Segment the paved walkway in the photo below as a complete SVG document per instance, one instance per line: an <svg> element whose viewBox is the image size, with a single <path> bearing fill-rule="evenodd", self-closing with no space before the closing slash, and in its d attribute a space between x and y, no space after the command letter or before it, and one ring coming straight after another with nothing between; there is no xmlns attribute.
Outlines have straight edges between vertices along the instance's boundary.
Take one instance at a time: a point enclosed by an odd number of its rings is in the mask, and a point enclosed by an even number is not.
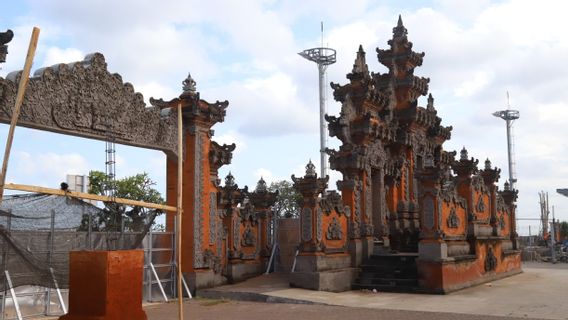
<svg viewBox="0 0 568 320"><path fill-rule="evenodd" d="M287 276L280 274L273 274L259 277L234 285L223 286L203 292L205 296L218 298L222 297L240 300L273 302L310 303L360 308L438 312L477 315L551 319L568 319L568 264L525 264L523 268L524 272L518 275L444 295L405 294L363 291L351 291L340 293L333 293L291 288L287 286Z"/></svg>

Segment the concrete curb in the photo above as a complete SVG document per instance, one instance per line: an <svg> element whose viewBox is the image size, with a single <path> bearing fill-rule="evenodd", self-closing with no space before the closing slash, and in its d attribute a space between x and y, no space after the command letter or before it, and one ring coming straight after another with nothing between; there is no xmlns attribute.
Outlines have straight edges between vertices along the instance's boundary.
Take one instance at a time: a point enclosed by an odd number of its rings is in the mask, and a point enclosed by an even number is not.
<svg viewBox="0 0 568 320"><path fill-rule="evenodd" d="M328 305L328 304L306 300L287 298L272 296L266 294L260 293L245 292L225 291L212 290L201 290L196 293L198 297L213 299L225 299L239 301L263 302L272 303L302 304L313 305Z"/></svg>

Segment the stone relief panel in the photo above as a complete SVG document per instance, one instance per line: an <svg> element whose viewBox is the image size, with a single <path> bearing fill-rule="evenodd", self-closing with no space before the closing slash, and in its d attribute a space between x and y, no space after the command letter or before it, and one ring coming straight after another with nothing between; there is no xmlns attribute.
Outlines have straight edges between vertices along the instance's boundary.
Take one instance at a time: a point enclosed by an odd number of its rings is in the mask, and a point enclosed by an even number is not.
<svg viewBox="0 0 568 320"><path fill-rule="evenodd" d="M117 143L161 150L173 155L177 153L177 112L170 112L154 107L146 107L143 96L135 91L131 84L123 82L120 75L108 72L104 56L99 53L89 54L83 61L67 64L60 64L37 70L29 82L19 120L19 125L41 130L101 140L113 139ZM14 103L21 71L11 73L4 79L0 78L0 122L9 123Z"/></svg>
<svg viewBox="0 0 568 320"><path fill-rule="evenodd" d="M312 229L313 225L312 216L312 209L306 207L302 209L301 218L301 229L302 241L308 241L312 240Z"/></svg>
<svg viewBox="0 0 568 320"><path fill-rule="evenodd" d="M247 224L247 225L243 234L242 240L241 242L241 246L246 247L252 247L256 246L256 237L253 230L252 229L250 224Z"/></svg>
<svg viewBox="0 0 568 320"><path fill-rule="evenodd" d="M447 226L450 228L458 228L460 224L460 220L457 214L456 215L456 210L455 208L451 208L449 216L447 218Z"/></svg>
<svg viewBox="0 0 568 320"><path fill-rule="evenodd" d="M321 208L322 207L317 207L316 212L316 238L318 242L321 242L323 234L323 212Z"/></svg>
<svg viewBox="0 0 568 320"><path fill-rule="evenodd" d="M343 238L343 233L341 229L341 225L337 219L337 217L333 217L332 221L329 225L327 230L326 237L327 240L342 240Z"/></svg>
<svg viewBox="0 0 568 320"><path fill-rule="evenodd" d="M203 210L202 201L203 201L202 197L204 184L202 165L203 155L203 146L204 144L202 134L198 130L196 133L196 149L194 153L195 168L194 179L194 206L193 210L194 226L194 267L199 268L206 267L203 256L202 246L203 232L203 226L204 220L203 215L206 214Z"/></svg>

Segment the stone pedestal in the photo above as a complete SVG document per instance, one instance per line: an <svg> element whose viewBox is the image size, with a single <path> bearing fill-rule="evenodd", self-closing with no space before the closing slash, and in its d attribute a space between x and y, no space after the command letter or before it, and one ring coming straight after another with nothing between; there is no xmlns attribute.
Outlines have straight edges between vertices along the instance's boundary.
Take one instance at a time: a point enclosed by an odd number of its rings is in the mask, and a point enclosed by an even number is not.
<svg viewBox="0 0 568 320"><path fill-rule="evenodd" d="M322 291L341 292L351 290L351 285L355 279L356 275L356 269L351 267L351 257L347 254L340 254L336 255L313 255L297 256L296 271L290 274L290 286L314 290Z"/></svg>
<svg viewBox="0 0 568 320"><path fill-rule="evenodd" d="M142 306L143 267L144 259L144 254L142 250L126 250L122 251L70 251L69 294L69 313L58 319L64 320L146 320L147 318Z"/></svg>

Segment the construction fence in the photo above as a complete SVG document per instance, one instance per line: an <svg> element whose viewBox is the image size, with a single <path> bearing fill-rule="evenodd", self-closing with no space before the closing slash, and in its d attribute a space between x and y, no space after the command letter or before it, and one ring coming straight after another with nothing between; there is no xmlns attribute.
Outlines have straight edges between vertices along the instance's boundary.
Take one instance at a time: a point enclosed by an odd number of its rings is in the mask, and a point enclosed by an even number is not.
<svg viewBox="0 0 568 320"><path fill-rule="evenodd" d="M66 206L57 209L35 211L29 208L19 212L3 205L0 211L0 308L1 312L0 320L21 319L46 315L52 316L65 314L68 297L69 252L75 250L144 249L144 288L143 297L144 301L163 301L176 296L175 247L175 236L173 232L154 232L150 227L141 232L133 232L121 227L122 232L108 232L92 231L90 227L85 231L77 231L86 216L90 220L95 218L96 210L90 205L85 205L78 200L70 201L63 199L68 202ZM51 198L55 196L45 196Z"/></svg>

